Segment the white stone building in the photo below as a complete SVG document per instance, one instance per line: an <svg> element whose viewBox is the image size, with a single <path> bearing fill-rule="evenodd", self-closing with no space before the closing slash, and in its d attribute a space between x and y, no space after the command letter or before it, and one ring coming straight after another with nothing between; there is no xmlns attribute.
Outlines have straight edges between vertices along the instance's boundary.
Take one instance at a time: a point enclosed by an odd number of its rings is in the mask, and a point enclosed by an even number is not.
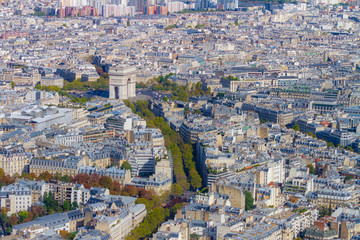
<svg viewBox="0 0 360 240"><path fill-rule="evenodd" d="M136 67L134 66L122 65L118 65L118 66L110 68L109 73L110 78L109 87L109 98L112 99L127 99L131 97L135 97L136 95Z"/></svg>

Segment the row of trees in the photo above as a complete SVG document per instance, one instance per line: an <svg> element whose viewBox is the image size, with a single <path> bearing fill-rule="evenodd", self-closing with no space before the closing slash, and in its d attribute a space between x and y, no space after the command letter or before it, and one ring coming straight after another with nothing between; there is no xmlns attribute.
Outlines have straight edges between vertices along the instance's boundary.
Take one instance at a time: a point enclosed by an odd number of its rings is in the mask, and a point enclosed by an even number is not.
<svg viewBox="0 0 360 240"><path fill-rule="evenodd" d="M140 225L130 232L126 239L129 240L142 239L146 239L156 232L159 226L165 221L171 217L174 217L177 211L177 210L181 208L183 199L178 198L182 193L183 189L177 183L173 184L170 192L166 192L159 196L157 195L153 195L150 197L142 197L141 195L137 196L139 197L136 201L137 204L145 204L148 214L144 220L140 224ZM166 203L168 203L172 197L175 204L168 204L164 207Z"/></svg>
<svg viewBox="0 0 360 240"><path fill-rule="evenodd" d="M173 166L175 178L177 183L184 189L190 189L188 188L197 189L202 186L202 180L196 169L195 161L194 163L193 158L193 150L192 145L184 143L180 135L176 132L170 128L170 127L162 117L156 117L149 109L149 104L147 100L143 101L139 100L133 104L129 100L125 100L124 103L139 115L145 119L147 123L147 127L152 128L159 128L161 131L164 137L166 148L171 151L172 156L173 160ZM189 184L188 177L190 181Z"/></svg>
<svg viewBox="0 0 360 240"><path fill-rule="evenodd" d="M95 67L97 72L100 76L100 78L95 82L82 82L81 79L75 79L75 80L71 82L67 81L64 82L64 86L61 88L57 86L42 86L38 83L35 87L36 89L46 91L57 92L60 94L58 95L69 97L71 102L83 104L90 100L89 98L83 97L73 97L66 91L76 90L80 91L95 90L107 90L109 87L109 77L108 73L104 72L103 66L98 66L94 64ZM94 57L92 55L88 60L92 62ZM12 84L12 88L14 88L15 84L16 83Z"/></svg>
<svg viewBox="0 0 360 240"><path fill-rule="evenodd" d="M114 180L107 176L101 176L97 174L93 174L89 175L84 173L80 173L73 177L66 175L62 175L58 173L52 174L46 171L37 176L33 173L23 173L21 176L19 175L10 176L5 174L3 169L0 168L0 186L5 186L11 184L15 182L17 178L25 178L23 179L51 182L55 182L59 181L67 183L78 183L84 185L85 188L89 189L92 187L101 187L109 189L110 194L117 195L134 196L138 196L138 194L134 194L133 186L127 186L123 188L118 181ZM144 190L146 189L142 189L140 196L147 195L151 195L153 194L149 191ZM125 164L124 168L129 168L129 165ZM138 190L135 192L138 193ZM55 209L55 207L52 208Z"/></svg>
<svg viewBox="0 0 360 240"><path fill-rule="evenodd" d="M62 206L54 199L51 192L44 194L43 201L44 205L34 205L27 211L21 211L17 213L12 214L8 217L9 210L5 207L1 207L1 219L7 235L11 233L12 227L18 224L29 222L39 217L43 216L57 212L64 212L72 210L78 208L78 204L74 201L72 205L69 201L65 201Z"/></svg>
<svg viewBox="0 0 360 240"><path fill-rule="evenodd" d="M84 91L93 89L96 90L104 90L108 89L109 85L109 80L104 78L105 77L101 77L95 82L82 82L81 79L75 79L75 80L71 82L65 81L65 83L62 89L66 91L71 90L75 90Z"/></svg>
<svg viewBox="0 0 360 240"><path fill-rule="evenodd" d="M5 207L1 207L1 218L3 226L5 230L5 234L8 235L11 233L12 226L14 226L18 224L27 222L31 221L36 218L43 216L46 214L46 209L42 206L32 206L29 211L21 211L16 214L11 214L8 218L8 214L9 210Z"/></svg>

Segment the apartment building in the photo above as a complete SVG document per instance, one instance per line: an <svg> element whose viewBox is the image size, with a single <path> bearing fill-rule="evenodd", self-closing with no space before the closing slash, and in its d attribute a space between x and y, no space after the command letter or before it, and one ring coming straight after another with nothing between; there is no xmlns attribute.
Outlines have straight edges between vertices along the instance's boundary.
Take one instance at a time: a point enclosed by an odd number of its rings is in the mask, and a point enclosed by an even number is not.
<svg viewBox="0 0 360 240"><path fill-rule="evenodd" d="M18 144L11 144L13 145L3 146L0 149L0 168L2 168L6 174L12 175L17 174L21 175L24 170L25 166L29 163L29 154L26 153L24 148L22 145Z"/></svg>
<svg viewBox="0 0 360 240"><path fill-rule="evenodd" d="M30 188L29 188L23 184L19 183L15 183L7 186L3 186L0 191L0 199L1 207L5 207L8 208L8 209L11 214L29 210L32 204L32 196Z"/></svg>

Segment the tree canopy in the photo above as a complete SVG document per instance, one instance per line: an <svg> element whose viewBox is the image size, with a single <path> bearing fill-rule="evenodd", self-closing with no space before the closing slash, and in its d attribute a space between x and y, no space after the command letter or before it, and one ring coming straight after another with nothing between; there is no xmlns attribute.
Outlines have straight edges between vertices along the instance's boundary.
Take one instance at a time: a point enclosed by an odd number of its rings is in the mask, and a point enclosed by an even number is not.
<svg viewBox="0 0 360 240"><path fill-rule="evenodd" d="M247 191L244 192L245 196L245 209L246 211L251 210L254 208L254 200L251 193Z"/></svg>

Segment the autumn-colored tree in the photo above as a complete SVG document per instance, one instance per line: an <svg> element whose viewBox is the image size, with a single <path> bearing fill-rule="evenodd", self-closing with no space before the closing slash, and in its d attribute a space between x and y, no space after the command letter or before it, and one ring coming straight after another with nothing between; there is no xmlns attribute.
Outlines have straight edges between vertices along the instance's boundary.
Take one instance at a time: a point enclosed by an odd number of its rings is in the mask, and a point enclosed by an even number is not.
<svg viewBox="0 0 360 240"><path fill-rule="evenodd" d="M94 174L90 175L89 179L88 184L93 187L100 187L99 183L100 179L100 176L97 174Z"/></svg>
<svg viewBox="0 0 360 240"><path fill-rule="evenodd" d="M60 232L60 234L63 239L68 239L66 238L68 233L66 230L60 230L59 234Z"/></svg>
<svg viewBox="0 0 360 240"><path fill-rule="evenodd" d="M22 176L18 173L15 173L11 176L16 179L21 177Z"/></svg>
<svg viewBox="0 0 360 240"><path fill-rule="evenodd" d="M108 189L111 190L113 189L113 182L111 178L107 176L101 176L99 180L99 182L100 186Z"/></svg>
<svg viewBox="0 0 360 240"><path fill-rule="evenodd" d="M7 207L2 207L1 210L1 214L7 214L9 210Z"/></svg>
<svg viewBox="0 0 360 240"><path fill-rule="evenodd" d="M30 211L28 211L28 217L23 221L25 222L32 221L33 217L34 219L34 214Z"/></svg>
<svg viewBox="0 0 360 240"><path fill-rule="evenodd" d="M121 185L118 181L114 180L113 183L113 191L119 194L121 193Z"/></svg>
<svg viewBox="0 0 360 240"><path fill-rule="evenodd" d="M290 196L289 201L293 203L296 203L298 200L298 198L294 196Z"/></svg>
<svg viewBox="0 0 360 240"><path fill-rule="evenodd" d="M36 179L36 175L33 173L23 173L21 176L21 177L29 180L33 180Z"/></svg>
<svg viewBox="0 0 360 240"><path fill-rule="evenodd" d="M35 218L40 217L45 215L45 210L43 206L35 205L30 208L30 212L32 213Z"/></svg>
<svg viewBox="0 0 360 240"><path fill-rule="evenodd" d="M96 70L100 76L101 75L103 74L103 68L98 66L97 65Z"/></svg>
<svg viewBox="0 0 360 240"><path fill-rule="evenodd" d="M18 224L18 219L16 215L14 214L12 214L9 219L9 223L12 227L13 226Z"/></svg>
<svg viewBox="0 0 360 240"><path fill-rule="evenodd" d="M131 185L126 185L123 190L124 193L130 196L138 196L138 190L135 186Z"/></svg>
<svg viewBox="0 0 360 240"><path fill-rule="evenodd" d="M140 198L142 198L150 200L151 199L153 194L152 192L147 190L143 188L138 188L138 194Z"/></svg>
<svg viewBox="0 0 360 240"><path fill-rule="evenodd" d="M9 185L15 182L15 179L11 177L11 176L7 174L8 175L3 176L1 180L2 185L7 186L5 185Z"/></svg>
<svg viewBox="0 0 360 240"><path fill-rule="evenodd" d="M46 171L42 173L38 176L37 180L43 180L47 182L48 182L53 179L53 175L51 174L47 171Z"/></svg>
<svg viewBox="0 0 360 240"><path fill-rule="evenodd" d="M1 167L0 169L0 180L5 176L5 172L4 171Z"/></svg>
<svg viewBox="0 0 360 240"><path fill-rule="evenodd" d="M89 181L90 176L87 174L83 173L79 173L79 175L78 173L73 181L79 184L83 184L83 185Z"/></svg>

